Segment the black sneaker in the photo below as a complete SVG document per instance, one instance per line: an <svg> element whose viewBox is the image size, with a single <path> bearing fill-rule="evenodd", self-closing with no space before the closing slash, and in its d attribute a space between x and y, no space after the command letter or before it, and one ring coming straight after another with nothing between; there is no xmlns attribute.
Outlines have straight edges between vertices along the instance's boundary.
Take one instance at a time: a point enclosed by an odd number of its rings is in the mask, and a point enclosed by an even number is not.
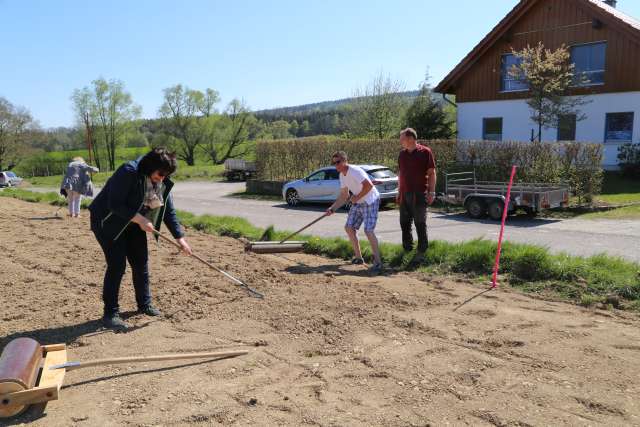
<svg viewBox="0 0 640 427"><path fill-rule="evenodd" d="M102 318L103 325L107 328L112 329L125 330L129 327L126 322L122 319L118 313L106 315Z"/></svg>
<svg viewBox="0 0 640 427"><path fill-rule="evenodd" d="M146 306L138 309L139 313L144 314L148 316L160 316L161 312L156 308L152 305L151 304Z"/></svg>
<svg viewBox="0 0 640 427"><path fill-rule="evenodd" d="M416 265L420 265L424 263L426 259L425 256L426 255L422 252L416 252L416 253L412 259L411 262L411 264Z"/></svg>
<svg viewBox="0 0 640 427"><path fill-rule="evenodd" d="M351 264L356 265L363 265L364 263L364 262L363 258L354 258L351 260Z"/></svg>
<svg viewBox="0 0 640 427"><path fill-rule="evenodd" d="M373 275L377 275L381 274L383 270L383 266L382 263L375 263L369 268L369 272Z"/></svg>

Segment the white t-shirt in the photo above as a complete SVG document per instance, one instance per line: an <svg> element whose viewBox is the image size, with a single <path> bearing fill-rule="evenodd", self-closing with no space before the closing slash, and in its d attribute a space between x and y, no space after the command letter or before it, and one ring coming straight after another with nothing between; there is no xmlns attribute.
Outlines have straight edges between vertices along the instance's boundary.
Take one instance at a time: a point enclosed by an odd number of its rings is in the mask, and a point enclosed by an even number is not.
<svg viewBox="0 0 640 427"><path fill-rule="evenodd" d="M357 195L361 192L363 187L362 182L366 180L371 182L366 172L360 167L349 165L348 168L347 174L339 173L340 187L343 188L348 188L353 195ZM358 203L363 203L372 204L379 199L379 192L374 185L372 188Z"/></svg>

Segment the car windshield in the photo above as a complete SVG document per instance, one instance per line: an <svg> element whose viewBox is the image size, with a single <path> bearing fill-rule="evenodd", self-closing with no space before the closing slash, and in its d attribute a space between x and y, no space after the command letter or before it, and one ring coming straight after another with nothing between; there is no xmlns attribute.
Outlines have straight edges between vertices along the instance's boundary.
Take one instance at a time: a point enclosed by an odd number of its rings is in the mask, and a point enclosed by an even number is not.
<svg viewBox="0 0 640 427"><path fill-rule="evenodd" d="M394 178L398 176L394 173L394 172L387 168L383 168L385 169L378 169L370 170L369 169L368 174L374 178L379 179Z"/></svg>
<svg viewBox="0 0 640 427"><path fill-rule="evenodd" d="M15 178L16 176L16 174L12 172L6 172L6 175L9 177Z"/></svg>

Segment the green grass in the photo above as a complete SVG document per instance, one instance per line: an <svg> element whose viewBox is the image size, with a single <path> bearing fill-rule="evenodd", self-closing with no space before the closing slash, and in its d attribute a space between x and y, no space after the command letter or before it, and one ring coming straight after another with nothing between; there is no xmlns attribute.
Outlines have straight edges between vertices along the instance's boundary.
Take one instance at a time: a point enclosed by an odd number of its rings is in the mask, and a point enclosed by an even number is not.
<svg viewBox="0 0 640 427"><path fill-rule="evenodd" d="M581 257L564 254L552 254L544 247L506 242L503 248L500 274L505 277L510 285L525 291L568 300L587 306L599 304L605 308L611 306L636 310L640 310L640 265L623 259L602 254L589 257ZM496 248L496 242L477 239L460 243L452 243L432 240L425 261L417 270L442 274L465 274L483 283L492 270ZM250 240L258 240L265 231L242 218L224 216L198 215L180 211L179 216L184 225L206 233L237 238L244 237ZM354 255L348 240L341 238L325 238L303 235L295 238L306 242L305 252L332 258L349 259ZM413 253L404 253L400 245L383 242L381 249L383 260L396 271L407 270ZM0 197L12 197L32 202L41 202L59 205L64 203L63 199L54 193L35 193L18 189L6 189L0 192ZM287 236L287 231L270 229L268 233L271 240L278 240ZM371 261L371 251L368 242L362 241L364 259Z"/></svg>
<svg viewBox="0 0 640 427"><path fill-rule="evenodd" d="M191 166L181 165L172 177L173 180L177 181L200 180L215 181L223 179L221 175L224 169L224 165L199 165ZM52 176L27 178L26 181L34 186L43 187L52 187L56 188L60 186L63 176L61 175L54 175ZM102 186L114 172L100 172L93 175L92 179L95 185Z"/></svg>

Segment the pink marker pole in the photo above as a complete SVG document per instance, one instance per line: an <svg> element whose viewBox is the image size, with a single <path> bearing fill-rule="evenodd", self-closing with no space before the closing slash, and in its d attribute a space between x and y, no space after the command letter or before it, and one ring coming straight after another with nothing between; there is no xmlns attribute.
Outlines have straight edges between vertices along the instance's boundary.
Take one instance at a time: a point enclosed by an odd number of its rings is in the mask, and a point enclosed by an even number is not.
<svg viewBox="0 0 640 427"><path fill-rule="evenodd" d="M505 204L503 210L501 226L498 243L496 256L494 265L492 281L492 289L497 288L497 276L499 268L501 253L502 244L506 219L509 208L510 198L511 191L516 171L516 167L515 164L512 168L510 179L507 190L506 199Z"/></svg>

